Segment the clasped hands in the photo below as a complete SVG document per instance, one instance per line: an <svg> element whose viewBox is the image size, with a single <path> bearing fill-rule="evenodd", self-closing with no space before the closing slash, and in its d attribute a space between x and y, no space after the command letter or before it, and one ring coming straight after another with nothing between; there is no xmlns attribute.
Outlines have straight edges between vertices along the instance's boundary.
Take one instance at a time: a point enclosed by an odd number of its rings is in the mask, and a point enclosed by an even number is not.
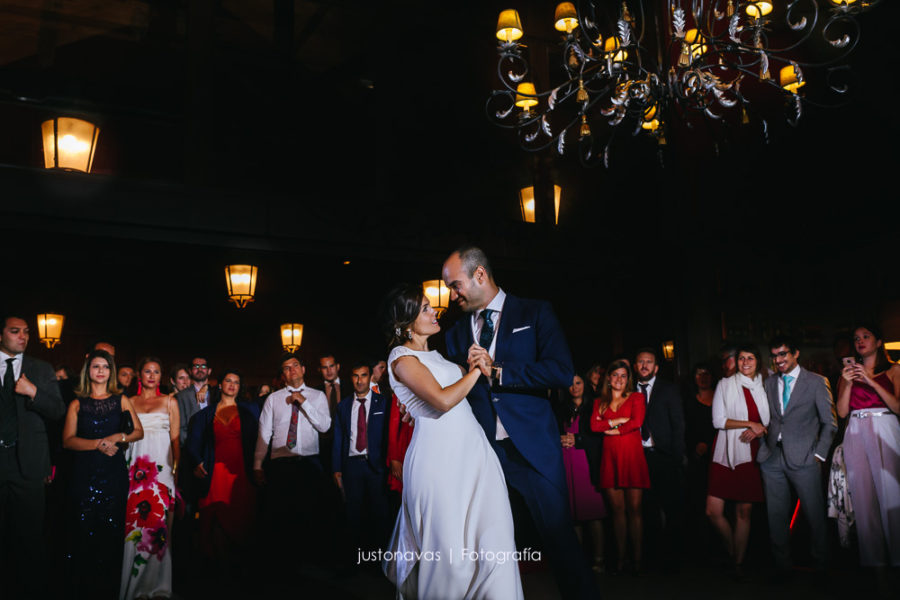
<svg viewBox="0 0 900 600"><path fill-rule="evenodd" d="M99 439L96 448L99 451L108 456L113 456L120 450L116 442L121 434L116 434L114 435Z"/></svg>
<svg viewBox="0 0 900 600"><path fill-rule="evenodd" d="M757 438L761 437L767 433L767 428L759 423L751 422L749 427L742 432L739 439L744 443L748 443Z"/></svg>
<svg viewBox="0 0 900 600"><path fill-rule="evenodd" d="M299 407L304 403L306 399L300 391L292 391L289 396L285 398L286 404L290 405L296 403Z"/></svg>
<svg viewBox="0 0 900 600"><path fill-rule="evenodd" d="M867 372L865 366L859 363L853 363L843 368L841 373L844 380L851 384L855 381L859 381L871 385L872 381Z"/></svg>
<svg viewBox="0 0 900 600"><path fill-rule="evenodd" d="M467 363L468 363L470 372L476 369L480 371L485 377L490 377L493 364L493 360L487 350L474 342L468 351Z"/></svg>

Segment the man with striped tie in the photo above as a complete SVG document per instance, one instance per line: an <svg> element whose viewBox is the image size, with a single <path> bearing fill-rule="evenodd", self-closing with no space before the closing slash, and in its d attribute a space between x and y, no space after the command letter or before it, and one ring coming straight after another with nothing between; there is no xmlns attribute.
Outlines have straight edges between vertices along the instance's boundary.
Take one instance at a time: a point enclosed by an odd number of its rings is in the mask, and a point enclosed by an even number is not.
<svg viewBox="0 0 900 600"><path fill-rule="evenodd" d="M307 386L304 379L306 369L299 355L285 352L281 360L281 368L286 387L274 392L267 397L260 415L258 436L254 459L254 478L259 485L265 485L266 491L265 513L269 532L276 547L283 546L286 552L295 552L298 540L316 538L310 535L310 529L315 530L321 520L319 511L325 474L320 460L319 433L327 431L332 424L326 396L323 392ZM263 464L268 453L270 458L264 471Z"/></svg>

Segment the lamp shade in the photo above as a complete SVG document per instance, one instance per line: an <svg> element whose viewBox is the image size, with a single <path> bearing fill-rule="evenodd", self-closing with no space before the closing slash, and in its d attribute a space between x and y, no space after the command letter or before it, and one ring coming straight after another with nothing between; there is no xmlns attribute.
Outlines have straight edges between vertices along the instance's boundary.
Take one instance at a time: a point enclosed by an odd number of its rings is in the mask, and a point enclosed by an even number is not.
<svg viewBox="0 0 900 600"><path fill-rule="evenodd" d="M84 172L88 174L91 170L99 132L99 128L92 123L80 119L64 117L59 117L42 122L42 133L45 167L49 169L58 169Z"/></svg>
<svg viewBox="0 0 900 600"><path fill-rule="evenodd" d="M689 46L690 54L692 59L695 59L703 55L707 50L704 37L699 32L697 29L691 29L685 32L685 41Z"/></svg>
<svg viewBox="0 0 900 600"><path fill-rule="evenodd" d="M450 289L439 279L437 280L429 280L423 282L423 291L430 304L435 310L440 317L449 306Z"/></svg>
<svg viewBox="0 0 900 600"><path fill-rule="evenodd" d="M556 30L570 32L578 26L578 20L575 5L571 2L562 2L556 6L554 20L554 26Z"/></svg>
<svg viewBox="0 0 900 600"><path fill-rule="evenodd" d="M529 82L525 82L518 84L515 105L528 111L532 107L537 105L538 101L534 84Z"/></svg>
<svg viewBox="0 0 900 600"><path fill-rule="evenodd" d="M521 189L519 193L520 207L523 221L527 223L535 223L535 208L534 187L530 186Z"/></svg>
<svg viewBox="0 0 900 600"><path fill-rule="evenodd" d="M745 10L746 14L752 17L759 18L767 15L771 13L773 9L773 4L769 1L764 0L762 1L752 2L748 4Z"/></svg>
<svg viewBox="0 0 900 600"><path fill-rule="evenodd" d="M297 323L285 323L280 326L281 332L281 340L283 348L287 352L296 352L300 347L302 342L303 328L303 324Z"/></svg>
<svg viewBox="0 0 900 600"><path fill-rule="evenodd" d="M64 322L64 316L60 314L45 313L43 314L38 314L36 319L37 321L38 333L40 341L48 347L46 348L52 348L61 341L61 334Z"/></svg>
<svg viewBox="0 0 900 600"><path fill-rule="evenodd" d="M804 86L806 82L802 77L802 73L799 68L793 64L789 64L780 70L780 82L782 87L789 92L796 94L800 87Z"/></svg>
<svg viewBox="0 0 900 600"><path fill-rule="evenodd" d="M659 128L658 105L654 104L647 108L644 112L643 118L641 126L644 130L654 131Z"/></svg>
<svg viewBox="0 0 900 600"><path fill-rule="evenodd" d="M243 264L234 264L225 267L225 273L227 290L229 298L240 308L244 307L250 302L254 300L255 289L257 281L258 268L256 266Z"/></svg>
<svg viewBox="0 0 900 600"><path fill-rule="evenodd" d="M620 49L621 44L617 36L613 36L606 39L604 43L604 50L608 57L614 62L621 62L628 58L627 51Z"/></svg>
<svg viewBox="0 0 900 600"><path fill-rule="evenodd" d="M670 361L674 360L674 340L669 340L662 343L662 347L663 355L666 360Z"/></svg>
<svg viewBox="0 0 900 600"><path fill-rule="evenodd" d="M519 15L517 11L512 9L507 9L500 12L497 25L496 35L499 40L507 42L512 42L520 39L523 35L523 29Z"/></svg>

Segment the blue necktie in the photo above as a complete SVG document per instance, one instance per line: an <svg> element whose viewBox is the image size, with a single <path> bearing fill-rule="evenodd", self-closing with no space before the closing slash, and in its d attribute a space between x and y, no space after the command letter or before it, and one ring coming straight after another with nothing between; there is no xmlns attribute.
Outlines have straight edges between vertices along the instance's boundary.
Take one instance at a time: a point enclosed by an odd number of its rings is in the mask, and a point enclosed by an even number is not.
<svg viewBox="0 0 900 600"><path fill-rule="evenodd" d="M790 385L795 378L789 375L783 375L783 392L782 397L783 407L783 411L786 410L791 392Z"/></svg>
<svg viewBox="0 0 900 600"><path fill-rule="evenodd" d="M482 315L484 323L479 336L479 345L483 348L489 350L494 336L494 324L491 318L492 313L497 311L490 309L484 309Z"/></svg>

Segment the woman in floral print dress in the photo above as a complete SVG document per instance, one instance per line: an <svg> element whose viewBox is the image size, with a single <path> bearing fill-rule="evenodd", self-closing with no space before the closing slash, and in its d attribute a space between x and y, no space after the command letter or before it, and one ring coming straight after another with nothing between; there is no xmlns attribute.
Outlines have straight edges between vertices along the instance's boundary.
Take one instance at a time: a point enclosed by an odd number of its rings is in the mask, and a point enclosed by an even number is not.
<svg viewBox="0 0 900 600"><path fill-rule="evenodd" d="M179 413L176 401L172 396L160 394L158 389L161 378L161 367L158 358L145 358L138 365L141 388L140 395L131 398L145 433L143 440L130 446L126 454L129 473L130 489L126 507L125 548L120 599L169 598L172 592L172 570L169 539L174 501L174 476L179 454Z"/></svg>

